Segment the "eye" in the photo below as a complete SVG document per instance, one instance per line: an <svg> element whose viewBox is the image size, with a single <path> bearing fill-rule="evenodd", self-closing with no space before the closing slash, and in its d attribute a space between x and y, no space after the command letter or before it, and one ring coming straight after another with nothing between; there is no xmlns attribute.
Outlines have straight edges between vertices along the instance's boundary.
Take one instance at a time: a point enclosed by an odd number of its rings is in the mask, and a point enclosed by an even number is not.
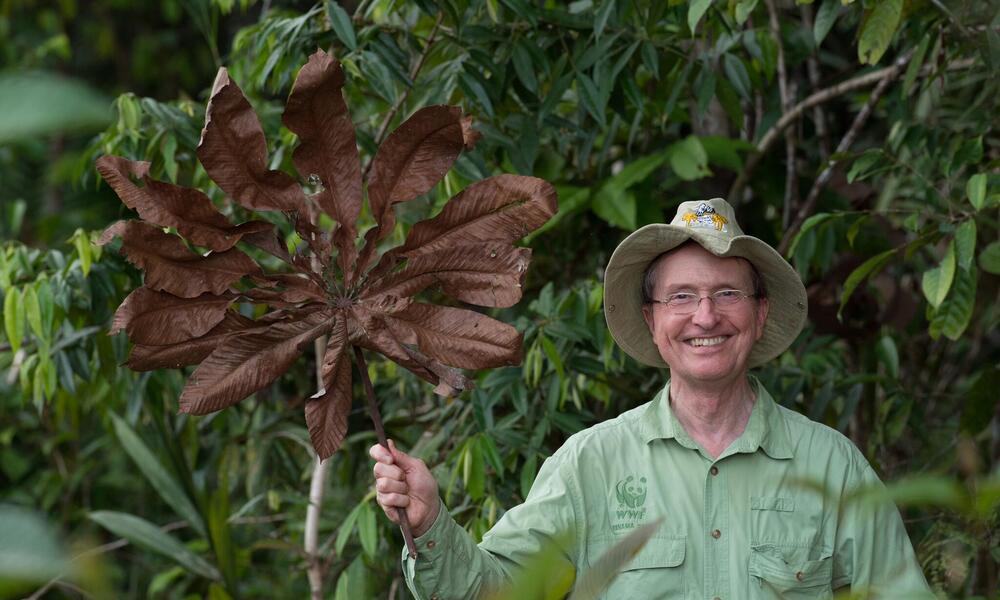
<svg viewBox="0 0 1000 600"><path fill-rule="evenodd" d="M742 294L739 290L721 290L716 292L714 295L717 299L728 300L739 298Z"/></svg>
<svg viewBox="0 0 1000 600"><path fill-rule="evenodd" d="M669 295L666 300L667 303L672 306L678 306L690 303L698 297L695 294L687 292L680 292Z"/></svg>

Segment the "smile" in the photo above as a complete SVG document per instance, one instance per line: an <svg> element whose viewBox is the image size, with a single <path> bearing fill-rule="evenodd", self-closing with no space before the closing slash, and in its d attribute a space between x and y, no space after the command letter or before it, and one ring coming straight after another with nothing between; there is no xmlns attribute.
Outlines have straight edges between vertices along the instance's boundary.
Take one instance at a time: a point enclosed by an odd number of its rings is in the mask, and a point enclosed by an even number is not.
<svg viewBox="0 0 1000 600"><path fill-rule="evenodd" d="M697 347L712 346L722 343L727 339L727 336L717 336L719 337L705 338L693 338L686 341L689 345Z"/></svg>

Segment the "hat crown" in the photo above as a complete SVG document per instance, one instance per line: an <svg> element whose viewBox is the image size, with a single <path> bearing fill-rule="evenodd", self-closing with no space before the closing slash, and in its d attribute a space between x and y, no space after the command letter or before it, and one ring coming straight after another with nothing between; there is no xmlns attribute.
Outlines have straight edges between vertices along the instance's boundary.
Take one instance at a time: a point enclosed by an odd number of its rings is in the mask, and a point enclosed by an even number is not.
<svg viewBox="0 0 1000 600"><path fill-rule="evenodd" d="M744 234L736 221L734 210L730 204L720 197L707 200L689 201L681 203L678 207L676 215L670 224L675 226L701 230L701 234L708 234L727 239Z"/></svg>

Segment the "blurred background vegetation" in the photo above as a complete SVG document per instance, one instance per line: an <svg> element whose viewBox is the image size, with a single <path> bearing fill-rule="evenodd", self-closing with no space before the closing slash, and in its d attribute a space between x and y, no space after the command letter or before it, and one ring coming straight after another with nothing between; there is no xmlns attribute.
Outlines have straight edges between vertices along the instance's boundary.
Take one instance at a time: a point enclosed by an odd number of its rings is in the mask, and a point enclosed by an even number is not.
<svg viewBox="0 0 1000 600"><path fill-rule="evenodd" d="M313 460L301 411L314 379L307 364L252 400L206 418L176 414L183 372L133 373L119 366L129 352L124 336L107 337L110 314L142 276L113 252L91 245L96 232L129 212L97 177L92 161L107 152L152 162L153 177L209 190L224 212L232 210L194 158L207 94L217 68L225 64L261 114L274 167L290 172L294 136L280 126L280 114L298 66L318 47L334 53L348 72L347 98L365 155L376 137L427 103L459 104L485 136L432 193L399 209L402 230L472 181L503 170L552 180L560 192L560 214L526 242L535 250L523 302L501 314L525 333L524 366L478 374L476 390L446 401L392 363L370 365L391 437L432 464L454 516L478 537L527 493L540 464L570 434L650 399L665 375L639 366L617 349L605 329L601 304L602 269L616 243L637 226L670 218L683 200L725 195L735 204L743 228L780 248L803 276L811 296L809 325L791 349L758 373L778 401L846 433L866 453L900 506L927 577L944 598L997 597L999 553L1000 452L998 290L1000 267L1000 5L979 0L668 0L351 0L322 2L250 0L79 1L3 0L0 4L0 256L0 598L291 598L309 595L302 538ZM343 448L332 458L320 534L326 598L408 598L399 569L401 537L374 505L368 448L375 438L359 401Z"/></svg>

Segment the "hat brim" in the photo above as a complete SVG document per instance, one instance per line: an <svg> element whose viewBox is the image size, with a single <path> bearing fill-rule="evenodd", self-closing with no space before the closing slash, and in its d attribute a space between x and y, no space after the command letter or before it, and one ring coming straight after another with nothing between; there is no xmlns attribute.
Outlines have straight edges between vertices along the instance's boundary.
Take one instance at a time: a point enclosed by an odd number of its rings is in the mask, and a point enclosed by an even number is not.
<svg viewBox="0 0 1000 600"><path fill-rule="evenodd" d="M606 270L604 292L605 317L612 336L624 351L641 363L659 368L668 367L661 357L642 314L642 280L651 261L661 254L675 248L688 240L694 241L718 257L741 257L748 260L757 268L765 282L769 306L763 334L751 350L747 367L757 367L775 358L788 348L804 327L807 313L807 295L800 277L787 261L769 245L752 236L738 235L722 244L696 229L666 224L652 224L643 227L628 236L613 253Z"/></svg>

